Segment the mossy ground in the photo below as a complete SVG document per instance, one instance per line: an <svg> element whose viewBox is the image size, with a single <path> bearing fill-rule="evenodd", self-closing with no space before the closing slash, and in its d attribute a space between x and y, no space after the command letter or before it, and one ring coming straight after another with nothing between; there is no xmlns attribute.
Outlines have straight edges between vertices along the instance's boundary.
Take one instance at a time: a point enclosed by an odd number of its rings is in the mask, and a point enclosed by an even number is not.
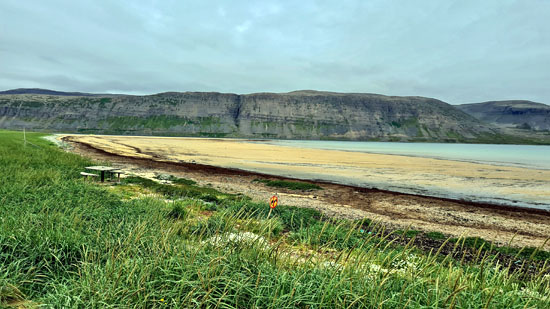
<svg viewBox="0 0 550 309"><path fill-rule="evenodd" d="M291 190L301 190L306 191L317 190L321 190L323 188L315 184L305 182L295 181L279 180L259 179L255 179L254 182L259 182L264 184L269 187L281 188L285 188Z"/></svg>

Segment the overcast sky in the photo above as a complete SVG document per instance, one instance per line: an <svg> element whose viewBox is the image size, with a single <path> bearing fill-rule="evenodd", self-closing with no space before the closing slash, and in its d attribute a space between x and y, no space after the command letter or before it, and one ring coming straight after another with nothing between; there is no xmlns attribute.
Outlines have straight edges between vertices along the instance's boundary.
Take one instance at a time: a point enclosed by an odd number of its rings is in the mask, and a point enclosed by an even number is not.
<svg viewBox="0 0 550 309"><path fill-rule="evenodd" d="M284 92L302 89L378 93L389 95L414 95L434 97L453 104L505 99L526 99L550 104L550 0L468 0L394 1L389 0L281 1L191 1L161 0L155 1L75 0L0 0L0 90L31 87L70 91L146 94L168 91L214 91L240 93L265 92Z"/></svg>

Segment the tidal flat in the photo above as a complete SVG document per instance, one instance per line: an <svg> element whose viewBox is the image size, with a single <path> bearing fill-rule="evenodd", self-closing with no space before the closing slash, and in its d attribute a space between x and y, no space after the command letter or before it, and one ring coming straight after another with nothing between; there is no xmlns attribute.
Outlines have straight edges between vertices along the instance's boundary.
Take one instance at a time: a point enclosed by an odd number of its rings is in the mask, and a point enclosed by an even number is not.
<svg viewBox="0 0 550 309"><path fill-rule="evenodd" d="M233 168L279 176L332 182L342 184L414 194L504 205L526 207L550 210L550 170L531 166L519 167L415 156L381 154L352 151L293 147L285 145L267 144L235 139L176 138L170 137L92 136L79 136L75 138L93 147L121 155L174 162L190 162L227 168Z"/></svg>

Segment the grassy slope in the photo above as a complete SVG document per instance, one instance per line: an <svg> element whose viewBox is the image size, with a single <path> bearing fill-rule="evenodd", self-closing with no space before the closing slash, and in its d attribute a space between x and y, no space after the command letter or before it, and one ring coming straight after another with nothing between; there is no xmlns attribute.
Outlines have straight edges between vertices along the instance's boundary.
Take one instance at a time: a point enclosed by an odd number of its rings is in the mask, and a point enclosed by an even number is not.
<svg viewBox="0 0 550 309"><path fill-rule="evenodd" d="M34 134L27 134L33 145L23 146L20 133L0 131L0 301L3 305L19 301L58 307L159 307L163 305L225 307L376 307L380 304L388 308L419 307L522 308L528 306L543 308L549 303L550 277L542 275L520 280L519 275L509 273L505 267L493 264L489 256L481 254L475 263L463 264L453 259L419 252L413 248L393 246L382 238L380 231L344 221L334 222L323 220L317 211L279 206L267 220L268 205L251 203L246 197L225 194L184 181L174 185L161 185L138 178L130 178L124 184L110 188L82 181L78 174L91 161L60 151ZM268 241L239 239L223 243L221 235L248 230L264 237Z"/></svg>

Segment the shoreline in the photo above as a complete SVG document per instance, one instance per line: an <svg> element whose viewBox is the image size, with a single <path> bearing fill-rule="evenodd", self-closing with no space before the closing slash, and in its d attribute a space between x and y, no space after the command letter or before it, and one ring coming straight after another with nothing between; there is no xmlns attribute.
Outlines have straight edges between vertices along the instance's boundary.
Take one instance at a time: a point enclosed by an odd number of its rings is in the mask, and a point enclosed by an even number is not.
<svg viewBox="0 0 550 309"><path fill-rule="evenodd" d="M288 145L279 145L251 142L247 140L156 137L142 137L79 135L74 138L98 148L122 155L174 162L187 162L250 171L258 173L296 179L321 181L358 187L375 188L381 190L421 196L426 196L510 207L517 207L550 210L550 170L499 165L396 154L381 154L335 149L329 150Z"/></svg>
<svg viewBox="0 0 550 309"><path fill-rule="evenodd" d="M253 176L259 176L282 180L297 181L320 185L331 185L349 188L366 193L382 193L397 196L407 196L434 199L446 202L457 203L469 207L474 207L477 209L503 210L513 212L537 214L550 217L550 210L492 203L479 202L466 200L410 193L406 193L395 191L376 188L370 188L340 183L317 179L303 179L276 175L235 168L225 167L196 163L161 161L157 161L153 159L149 159L122 155L106 151L95 147L87 143L80 141L71 140L69 136L64 136L61 140L65 142L75 143L106 155L121 158L130 158L134 160L145 162L154 162L161 163L165 165L182 166L190 170L194 170L222 175Z"/></svg>
<svg viewBox="0 0 550 309"><path fill-rule="evenodd" d="M222 192L247 195L257 202L265 202L275 193L279 193L281 205L314 208L329 216L351 220L367 218L385 225L392 230L402 230L415 229L424 232L442 232L450 237L479 237L503 246L524 247L541 247L545 250L550 250L550 244L547 240L550 235L550 212L545 210L465 201L396 192L314 180L298 180L300 181L320 185L324 190L312 191L295 191L268 187L255 181L259 179L278 180L296 180L295 178L279 176L231 168L227 168L197 163L177 162L113 153L91 146L78 140L78 138L64 135L62 140L73 147L70 151L96 160L111 162L115 166L124 169L127 174L152 178L163 173L194 180L202 186L209 186Z"/></svg>

